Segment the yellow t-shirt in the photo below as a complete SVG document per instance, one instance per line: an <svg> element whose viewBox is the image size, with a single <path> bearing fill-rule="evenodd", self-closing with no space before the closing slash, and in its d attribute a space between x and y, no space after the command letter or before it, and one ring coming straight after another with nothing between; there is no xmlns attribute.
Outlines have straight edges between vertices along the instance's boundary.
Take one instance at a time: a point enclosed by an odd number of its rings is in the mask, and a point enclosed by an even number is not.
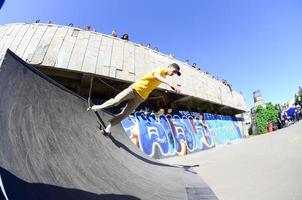
<svg viewBox="0 0 302 200"><path fill-rule="evenodd" d="M137 80L132 86L133 89L145 100L147 99L149 95L155 88L159 86L161 82L154 77L153 74L154 72L158 72L162 77L166 78L166 76L165 72L166 72L165 68L161 68L159 67L152 70L144 76Z"/></svg>

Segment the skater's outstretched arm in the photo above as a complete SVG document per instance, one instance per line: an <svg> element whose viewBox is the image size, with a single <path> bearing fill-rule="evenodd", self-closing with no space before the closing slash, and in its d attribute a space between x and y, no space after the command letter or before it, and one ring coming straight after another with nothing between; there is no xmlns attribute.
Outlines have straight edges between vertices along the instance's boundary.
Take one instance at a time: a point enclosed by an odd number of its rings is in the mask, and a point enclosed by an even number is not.
<svg viewBox="0 0 302 200"><path fill-rule="evenodd" d="M169 86L173 90L177 93L180 93L180 87L178 85L171 83L166 79L161 76L160 75L158 72L153 72L153 76L158 80L163 83Z"/></svg>

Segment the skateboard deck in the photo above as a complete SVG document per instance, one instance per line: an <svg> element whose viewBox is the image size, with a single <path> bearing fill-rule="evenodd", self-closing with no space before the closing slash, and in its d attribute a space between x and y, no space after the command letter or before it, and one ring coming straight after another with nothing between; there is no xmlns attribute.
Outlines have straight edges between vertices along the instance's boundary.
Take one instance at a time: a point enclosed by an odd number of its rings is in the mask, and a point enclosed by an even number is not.
<svg viewBox="0 0 302 200"><path fill-rule="evenodd" d="M97 111L93 111L96 115L99 121L99 127L98 127L103 135L108 136L112 134L110 133L105 132L106 126L106 125ZM91 109L91 102L89 97L88 102L88 107L87 111Z"/></svg>
<svg viewBox="0 0 302 200"><path fill-rule="evenodd" d="M99 126L100 124L99 129L101 130L102 134L106 136L111 135L105 132L106 126L104 122L97 111L94 111L99 121Z"/></svg>

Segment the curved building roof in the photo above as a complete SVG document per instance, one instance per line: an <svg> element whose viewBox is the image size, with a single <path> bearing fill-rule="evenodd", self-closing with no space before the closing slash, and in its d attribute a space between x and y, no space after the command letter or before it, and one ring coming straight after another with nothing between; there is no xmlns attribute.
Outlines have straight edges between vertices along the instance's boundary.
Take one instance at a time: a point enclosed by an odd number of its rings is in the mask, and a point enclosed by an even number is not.
<svg viewBox="0 0 302 200"><path fill-rule="evenodd" d="M8 47L10 49L29 63L35 65L51 67L87 73L91 73L110 78L117 79L129 82L133 82L154 67L165 66L174 62L180 65L182 74L180 77L169 77L173 81L181 85L183 94L195 97L199 99L243 111L247 110L245 101L243 95L235 91L231 92L229 88L221 82L181 61L144 46L135 43L92 31L88 31L73 27L50 24L34 23L14 23L0 26L0 59L2 59ZM171 90L161 83L160 88Z"/></svg>

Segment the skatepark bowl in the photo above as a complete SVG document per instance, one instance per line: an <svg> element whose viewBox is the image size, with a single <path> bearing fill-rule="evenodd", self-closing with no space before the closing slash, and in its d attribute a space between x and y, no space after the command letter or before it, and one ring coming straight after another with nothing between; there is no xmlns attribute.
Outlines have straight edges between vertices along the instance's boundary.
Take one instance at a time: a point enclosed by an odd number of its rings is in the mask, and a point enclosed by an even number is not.
<svg viewBox="0 0 302 200"><path fill-rule="evenodd" d="M87 112L87 101L62 86L43 74L8 50L0 68L0 190L0 199L10 200L19 199L28 199L33 200L38 199L49 200L70 199L85 200L112 199L165 199L169 200L198 199L218 199L213 192L203 180L194 172L194 165L174 165L166 164L145 155L129 140L121 125L113 127L112 136L106 137L100 133L98 116L92 111ZM101 112L97 113L106 123L110 117L110 113Z"/></svg>

